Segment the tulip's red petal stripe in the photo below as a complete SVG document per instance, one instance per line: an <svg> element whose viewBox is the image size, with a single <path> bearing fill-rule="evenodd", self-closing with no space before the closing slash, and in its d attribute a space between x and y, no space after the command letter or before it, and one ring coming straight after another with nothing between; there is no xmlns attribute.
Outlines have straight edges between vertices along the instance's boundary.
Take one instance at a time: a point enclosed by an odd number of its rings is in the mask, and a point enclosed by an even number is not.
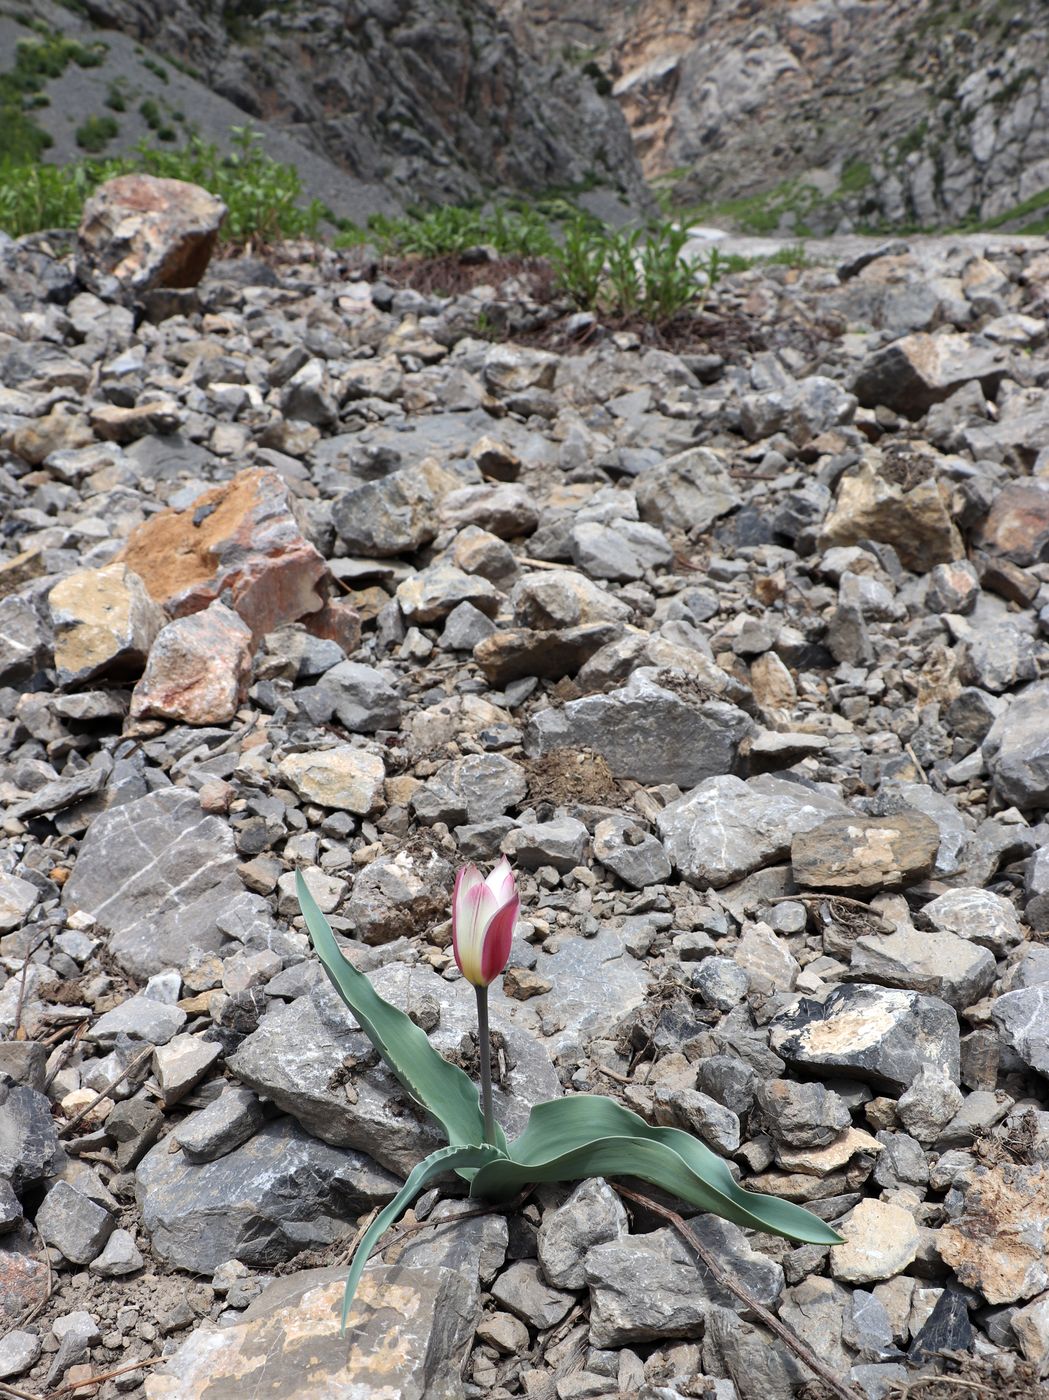
<svg viewBox="0 0 1049 1400"><path fill-rule="evenodd" d="M481 955L481 976L483 985L487 986L503 971L509 958L514 930L521 903L516 895L492 916L485 932Z"/></svg>

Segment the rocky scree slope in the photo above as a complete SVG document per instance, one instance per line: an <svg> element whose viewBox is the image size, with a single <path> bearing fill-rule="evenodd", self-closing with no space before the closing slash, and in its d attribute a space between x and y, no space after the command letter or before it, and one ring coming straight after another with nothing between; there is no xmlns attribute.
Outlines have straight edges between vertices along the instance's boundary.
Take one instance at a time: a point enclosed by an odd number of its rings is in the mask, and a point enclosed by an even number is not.
<svg viewBox="0 0 1049 1400"><path fill-rule="evenodd" d="M748 1288L871 1400L958 1351L967 1381L1033 1397L1049 1361L1049 851L1046 707L1049 699L1049 245L1040 240L950 240L866 247L836 267L755 270L724 280L680 355L597 330L585 352L557 346L556 308L527 303L513 282L439 299L362 277L329 250L294 246L279 260L214 262L196 290L126 292L41 236L0 245L0 1342L0 1375L29 1395L118 1368L97 1396L336 1395L347 1382L334 1322L352 1233L435 1139L373 1057L311 957L292 891L300 869L353 959L451 1055L473 1066L471 996L453 970L447 909L456 864L511 856L526 912L494 1011L501 1117L516 1130L533 1102L564 1090L614 1094L651 1121L686 1127L730 1160L747 1186L798 1199L836 1224L848 1243L834 1252L756 1236L701 1216L694 1227ZM790 1400L807 1385L797 1360L704 1275L671 1231L599 1183L537 1192L521 1209L415 1233L365 1274L355 1383L413 1397L536 1394ZM518 335L496 344L475 334L480 315ZM427 1196L415 1216L461 1210Z"/></svg>
<svg viewBox="0 0 1049 1400"><path fill-rule="evenodd" d="M560 47L593 73L604 74L627 118L647 178L664 183L678 204L703 205L717 221L736 220L751 232L831 231L885 226L938 227L1003 218L1014 229L1049 217L1049 35L1044 4L1030 0L814 0L730 0L645 1L625 8L550 1L542 7L510 0L500 5L522 42L546 51Z"/></svg>
<svg viewBox="0 0 1049 1400"><path fill-rule="evenodd" d="M141 100L151 101L177 135L176 112L206 139L227 146L231 125L252 122L265 137L266 153L297 168L308 196L320 198L337 214L358 220L410 204L468 201L494 191L541 192L554 188L604 186L609 207L644 208L648 199L627 128L616 105L564 63L524 54L491 7L476 0L455 7L414 0L391 4L198 5L186 0L91 0L75 14L51 0L40 0L31 18L73 39L109 45L103 64L86 70L72 64L45 88L50 105L32 114L56 143L47 159L76 159L73 129L89 115L114 117L120 130L106 151L120 153L151 132L140 117ZM13 47L19 35L31 36L24 7L11 3L0 8L0 31ZM105 97L115 82L126 94L125 110L115 116Z"/></svg>

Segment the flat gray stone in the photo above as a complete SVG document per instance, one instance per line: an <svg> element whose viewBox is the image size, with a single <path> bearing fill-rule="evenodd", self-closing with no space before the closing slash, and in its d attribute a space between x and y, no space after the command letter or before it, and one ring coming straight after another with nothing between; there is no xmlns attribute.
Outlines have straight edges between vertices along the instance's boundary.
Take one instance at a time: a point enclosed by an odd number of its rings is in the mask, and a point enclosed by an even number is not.
<svg viewBox="0 0 1049 1400"><path fill-rule="evenodd" d="M997 792L1005 803L1017 806L1021 811L1049 806L1049 728L1044 721L1049 708L1049 681L1040 681L1026 687L1011 698L1008 707L993 723L982 745L984 758Z"/></svg>
<svg viewBox="0 0 1049 1400"><path fill-rule="evenodd" d="M226 940L215 923L225 904L243 890L235 871L238 860L231 829L225 821L203 813L196 793L172 786L105 812L93 821L81 847L72 874L62 893L66 908L90 913L110 934L109 947L119 964L135 977L145 978L167 967L184 965L195 952L217 952Z"/></svg>
<svg viewBox="0 0 1049 1400"><path fill-rule="evenodd" d="M992 1017L1004 1041L1032 1068L1049 1078L1049 984L1039 984L1004 994L995 999L992 1009Z"/></svg>
<svg viewBox="0 0 1049 1400"><path fill-rule="evenodd" d="M702 686L676 675L673 690L659 682L665 673L643 668L634 673L623 688L601 695L589 696L538 712L529 722L524 735L525 752L531 757L540 757L557 748L589 748L604 756L616 777L629 777L645 784L671 783L690 788L710 777L732 772L739 763L739 745L754 729L753 721L739 708L723 701L705 699Z"/></svg>
<svg viewBox="0 0 1049 1400"><path fill-rule="evenodd" d="M226 1063L240 1080L287 1111L324 1142L368 1152L380 1163L405 1177L419 1160L444 1142L436 1123L408 1105L403 1088L376 1058L370 1043L333 989L326 983L288 1005L272 1008ZM369 976L373 986L385 998L405 1012L425 999L440 1005L440 1022L429 1036L438 1051L452 1055L459 1051L464 1037L477 1029L474 991L461 977L448 983L428 967L391 963ZM561 1086L546 1048L530 1031L510 1023L492 998L492 1029L505 1035L509 1068L506 1083L495 1091L496 1113L510 1137L522 1131L531 1105L561 1094ZM348 1057L359 1065L345 1084L332 1071Z"/></svg>
<svg viewBox="0 0 1049 1400"><path fill-rule="evenodd" d="M287 1260L301 1249L322 1247L347 1234L354 1219L393 1196L401 1183L362 1154L335 1149L305 1133L287 1117L266 1125L247 1142L216 1160L197 1165L189 1162L181 1151L172 1153L166 1139L149 1152L136 1170L136 1193L154 1253L171 1266L209 1275L230 1258L259 1267Z"/></svg>
<svg viewBox="0 0 1049 1400"><path fill-rule="evenodd" d="M60 1180L49 1191L37 1211L36 1228L45 1241L59 1250L69 1262L83 1266L89 1264L100 1254L116 1225L114 1214L97 1201L83 1194L68 1183Z"/></svg>

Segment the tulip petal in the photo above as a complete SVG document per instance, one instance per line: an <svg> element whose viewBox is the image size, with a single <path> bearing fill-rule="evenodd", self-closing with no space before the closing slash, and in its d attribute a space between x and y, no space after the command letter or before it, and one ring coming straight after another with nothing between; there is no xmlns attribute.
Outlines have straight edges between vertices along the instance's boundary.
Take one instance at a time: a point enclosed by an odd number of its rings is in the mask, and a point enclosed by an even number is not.
<svg viewBox="0 0 1049 1400"><path fill-rule="evenodd" d="M453 950L457 964L464 977L475 985L484 985L482 978L482 958L486 930L491 917L497 912L494 897L483 880L468 887L464 896L461 891L456 910L457 916L453 923Z"/></svg>
<svg viewBox="0 0 1049 1400"><path fill-rule="evenodd" d="M516 895L516 887L513 872L505 855L492 870L486 878L485 882L492 891L500 905L504 904Z"/></svg>
<svg viewBox="0 0 1049 1400"><path fill-rule="evenodd" d="M515 894L512 899L495 913L489 921L484 937L481 956L481 970L482 985L487 986L504 970L510 954L513 935L518 916L520 904L519 898Z"/></svg>

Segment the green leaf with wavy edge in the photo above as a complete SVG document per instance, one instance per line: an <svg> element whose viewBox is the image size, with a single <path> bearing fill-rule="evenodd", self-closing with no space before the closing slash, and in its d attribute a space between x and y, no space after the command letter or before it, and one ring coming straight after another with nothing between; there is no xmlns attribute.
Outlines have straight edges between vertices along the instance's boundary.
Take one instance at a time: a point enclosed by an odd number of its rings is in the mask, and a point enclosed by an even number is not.
<svg viewBox="0 0 1049 1400"><path fill-rule="evenodd" d="M371 1251L384 1232L396 1220L430 1180L452 1170L478 1168L502 1157L499 1149L489 1146L450 1146L433 1152L413 1169L404 1185L391 1202L380 1212L361 1238L354 1255L346 1282L340 1331L345 1332L351 1305Z"/></svg>
<svg viewBox="0 0 1049 1400"><path fill-rule="evenodd" d="M331 928L305 884L300 871L296 873L297 895L313 945L327 975L388 1067L415 1101L442 1124L451 1145L479 1145L484 1143L484 1122L477 1087L469 1077L435 1050L424 1031L377 993L366 976L355 969L340 952ZM505 1150L507 1141L497 1124L498 1145Z"/></svg>
<svg viewBox="0 0 1049 1400"><path fill-rule="evenodd" d="M578 1095L534 1106L523 1134L509 1147L509 1157L494 1161L477 1172L471 1184L471 1196L499 1200L511 1197L530 1183L577 1180L592 1176L634 1176L652 1183L695 1207L719 1215L737 1225L780 1235L793 1240L828 1245L841 1243L841 1237L815 1215L788 1201L743 1190L736 1184L725 1162L691 1135L673 1128L654 1128L614 1100L598 1096Z"/></svg>

